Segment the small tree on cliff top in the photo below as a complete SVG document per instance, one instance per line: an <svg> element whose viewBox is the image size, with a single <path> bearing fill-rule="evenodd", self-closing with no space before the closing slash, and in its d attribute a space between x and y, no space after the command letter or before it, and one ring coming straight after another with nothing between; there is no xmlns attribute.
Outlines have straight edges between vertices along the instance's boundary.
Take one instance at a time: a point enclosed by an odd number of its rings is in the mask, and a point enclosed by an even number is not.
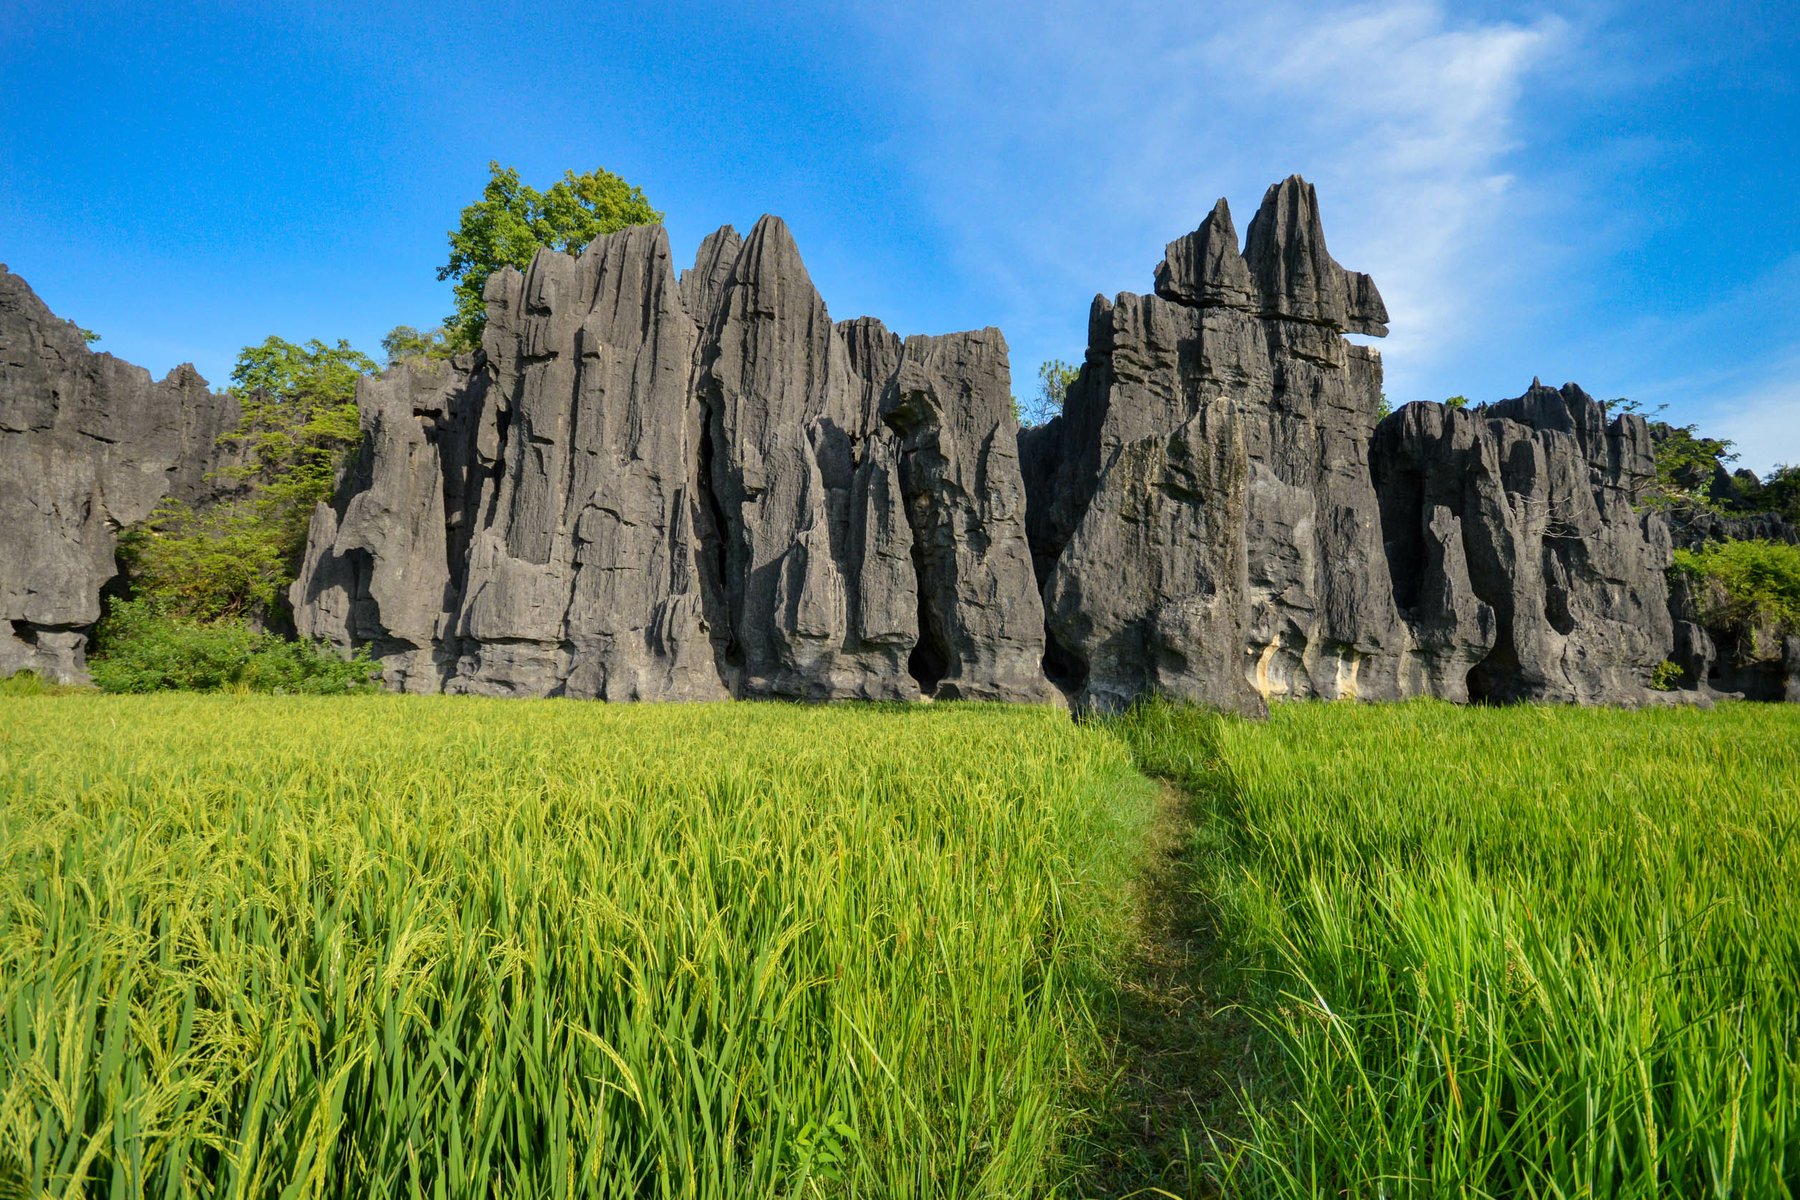
<svg viewBox="0 0 1800 1200"><path fill-rule="evenodd" d="M485 320L484 287L491 273L508 265L524 270L540 247L575 253L595 238L632 225L660 223L664 214L653 208L641 190L602 168L578 176L571 171L544 193L522 183L516 169L489 162L490 178L480 199L462 210L459 228L450 232L450 259L438 272L438 279L454 281L455 311L444 323L456 350L478 347Z"/></svg>

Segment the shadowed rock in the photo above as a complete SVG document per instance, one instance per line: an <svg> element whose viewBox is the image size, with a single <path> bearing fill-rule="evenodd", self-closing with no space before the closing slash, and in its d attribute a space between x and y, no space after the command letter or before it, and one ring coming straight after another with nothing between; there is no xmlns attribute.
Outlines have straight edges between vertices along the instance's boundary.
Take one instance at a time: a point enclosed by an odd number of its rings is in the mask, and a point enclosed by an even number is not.
<svg viewBox="0 0 1800 1200"><path fill-rule="evenodd" d="M0 677L28 669L49 679L70 682L85 680L87 639L101 614L101 592L121 573L116 554L119 530L146 519L165 496L197 505L221 493L209 474L238 460L233 451L218 446L221 435L236 429L241 411L233 396L213 393L191 365L181 365L157 383L144 369L89 350L79 328L53 315L21 278L0 266Z"/></svg>

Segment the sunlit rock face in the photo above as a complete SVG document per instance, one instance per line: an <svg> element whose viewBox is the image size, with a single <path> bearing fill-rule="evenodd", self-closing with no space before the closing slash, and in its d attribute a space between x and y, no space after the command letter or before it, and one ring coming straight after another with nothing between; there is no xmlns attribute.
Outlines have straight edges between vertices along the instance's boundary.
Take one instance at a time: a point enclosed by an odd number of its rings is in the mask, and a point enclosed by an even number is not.
<svg viewBox="0 0 1800 1200"><path fill-rule="evenodd" d="M1373 279L1340 266L1328 250L1314 189L1294 176L1270 188L1241 239L1223 199L1153 269L1153 292L1093 300L1085 360L1059 418L1021 432L1014 415L1006 344L998 329L902 338L871 317L833 322L784 223L766 216L745 236L720 228L678 273L662 228L634 227L490 278L482 350L444 363L396 368L358 387L364 438L331 503L318 506L291 601L298 633L378 658L386 685L399 690L622 700L964 698L1059 703L1109 712L1155 693L1253 715L1279 697L1643 703L1654 671L1673 661L1691 699L1723 692L1792 699L1800 692L1800 641L1770 629L1730 635L1708 626L1703 598L1670 577L1671 531L1642 501L1656 469L1650 428L1567 385L1463 410L1421 402L1384 416L1380 353L1350 337L1384 335L1390 319ZM184 367L163 381L88 348L15 277L0 271L0 668L77 679L105 587L118 576L115 536L167 495L205 505L237 407Z"/></svg>
<svg viewBox="0 0 1800 1200"><path fill-rule="evenodd" d="M1647 425L1634 415L1612 419L1578 388L1542 389L1470 413L1417 403L1383 420L1380 354L1344 334L1385 335L1388 315L1372 279L1344 269L1328 254L1313 188L1295 176L1269 189L1241 245L1223 199L1192 233L1171 243L1154 275L1156 294L1095 298L1086 360L1061 418L1023 435L1033 555L1045 591L1051 673L1083 703L1112 709L1153 690L1250 713L1273 697L1507 699L1637 703L1674 640L1665 577L1670 545L1661 520L1633 508L1654 467Z"/></svg>
<svg viewBox="0 0 1800 1200"><path fill-rule="evenodd" d="M301 632L378 655L390 685L409 689L666 701L745 697L902 700L930 696L1032 701L1060 699L1042 673L1043 615L1024 534L1025 505L1004 340L996 330L902 340L871 318L833 323L783 222L764 217L745 239L727 227L704 241L694 267L677 277L663 230L637 227L595 241L578 257L543 251L525 273L503 271L490 280L483 352L426 374L402 368L361 388L366 443L336 503L317 512L294 604Z"/></svg>

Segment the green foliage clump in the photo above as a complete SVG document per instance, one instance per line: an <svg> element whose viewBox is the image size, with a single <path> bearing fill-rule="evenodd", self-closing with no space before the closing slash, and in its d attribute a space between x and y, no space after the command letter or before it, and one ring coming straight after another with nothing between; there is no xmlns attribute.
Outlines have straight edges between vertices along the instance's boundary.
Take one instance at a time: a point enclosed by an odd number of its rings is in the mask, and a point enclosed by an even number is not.
<svg viewBox="0 0 1800 1200"><path fill-rule="evenodd" d="M1755 642L1765 633L1800 635L1800 546L1761 540L1734 540L1704 546L1697 550L1676 550L1674 570L1687 574L1697 585L1706 622Z"/></svg>
<svg viewBox="0 0 1800 1200"><path fill-rule="evenodd" d="M291 547L273 528L259 505L249 501L227 502L199 512L175 498L165 498L145 521L127 530L120 538L118 554L137 595L151 597L185 619L202 621L258 616L277 609L292 578Z"/></svg>
<svg viewBox="0 0 1800 1200"><path fill-rule="evenodd" d="M1723 464L1737 459L1731 440L1700 437L1696 425L1675 426L1656 421L1652 426L1655 448L1656 479L1644 498L1647 506L1662 508L1692 506L1718 512L1725 511L1724 498L1714 496L1715 483L1723 472Z"/></svg>
<svg viewBox="0 0 1800 1200"><path fill-rule="evenodd" d="M576 252L595 238L634 225L660 223L664 213L653 208L641 190L602 168L578 176L570 170L546 192L522 183L516 169L489 162L490 178L480 199L462 210L459 228L450 232L450 258L438 271L438 279L454 281L455 312L445 319L449 342L457 351L478 348L485 321L484 289L489 275L508 265L524 270L540 248Z"/></svg>
<svg viewBox="0 0 1800 1200"><path fill-rule="evenodd" d="M1466 396L1458 394L1446 398L1444 404L1447 408L1454 409L1461 409L1466 407L1470 402Z"/></svg>
<svg viewBox="0 0 1800 1200"><path fill-rule="evenodd" d="M191 620L262 616L278 610L299 563L314 507L329 498L342 465L361 439L359 415L354 399L357 379L378 369L375 361L341 340L332 346L315 339L299 345L273 336L241 353L231 378L242 409L241 422L227 438L243 447L246 462L224 472L242 493L199 512L173 498L160 504L149 519L121 537L120 554L135 593L156 599L169 613Z"/></svg>
<svg viewBox="0 0 1800 1200"><path fill-rule="evenodd" d="M240 619L224 618L205 623L176 615L154 599L144 598L115 603L97 630L96 654L90 666L92 678L101 690L114 693L144 693L160 691L242 691L316 695L336 695L368 689L377 666L364 655L345 661L318 644L288 640L253 629Z"/></svg>
<svg viewBox="0 0 1800 1200"><path fill-rule="evenodd" d="M1652 690L1663 691L1671 691L1678 687L1685 673L1680 665L1671 660L1664 660L1653 668L1649 685Z"/></svg>
<svg viewBox="0 0 1800 1200"><path fill-rule="evenodd" d="M389 367L407 363L438 361L452 357L456 352L443 325L423 330L407 325L398 325L382 338L382 347Z"/></svg>

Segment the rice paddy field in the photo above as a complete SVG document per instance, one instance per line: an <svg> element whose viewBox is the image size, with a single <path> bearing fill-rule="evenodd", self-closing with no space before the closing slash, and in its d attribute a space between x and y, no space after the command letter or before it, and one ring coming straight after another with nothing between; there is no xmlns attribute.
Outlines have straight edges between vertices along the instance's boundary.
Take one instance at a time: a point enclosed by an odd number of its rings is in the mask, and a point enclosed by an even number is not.
<svg viewBox="0 0 1800 1200"><path fill-rule="evenodd" d="M1145 768L1183 780L1197 807L1191 880L1230 957L1212 975L1235 997L1259 1042L1229 1143L1162 1186L1256 1196L1784 1197L1800 1191L1800 712L1765 704L1643 711L1460 707L1428 703L1389 707L1287 706L1262 727L1163 709L1140 710L1124 729Z"/></svg>
<svg viewBox="0 0 1800 1200"><path fill-rule="evenodd" d="M304 1197L841 1196L1787 1196L1800 1188L1800 711L1731 704L1706 712L1289 705L1256 724L1160 705L1081 725L1048 710L986 706L643 706L408 697L96 696L0 696L0 1196Z"/></svg>

